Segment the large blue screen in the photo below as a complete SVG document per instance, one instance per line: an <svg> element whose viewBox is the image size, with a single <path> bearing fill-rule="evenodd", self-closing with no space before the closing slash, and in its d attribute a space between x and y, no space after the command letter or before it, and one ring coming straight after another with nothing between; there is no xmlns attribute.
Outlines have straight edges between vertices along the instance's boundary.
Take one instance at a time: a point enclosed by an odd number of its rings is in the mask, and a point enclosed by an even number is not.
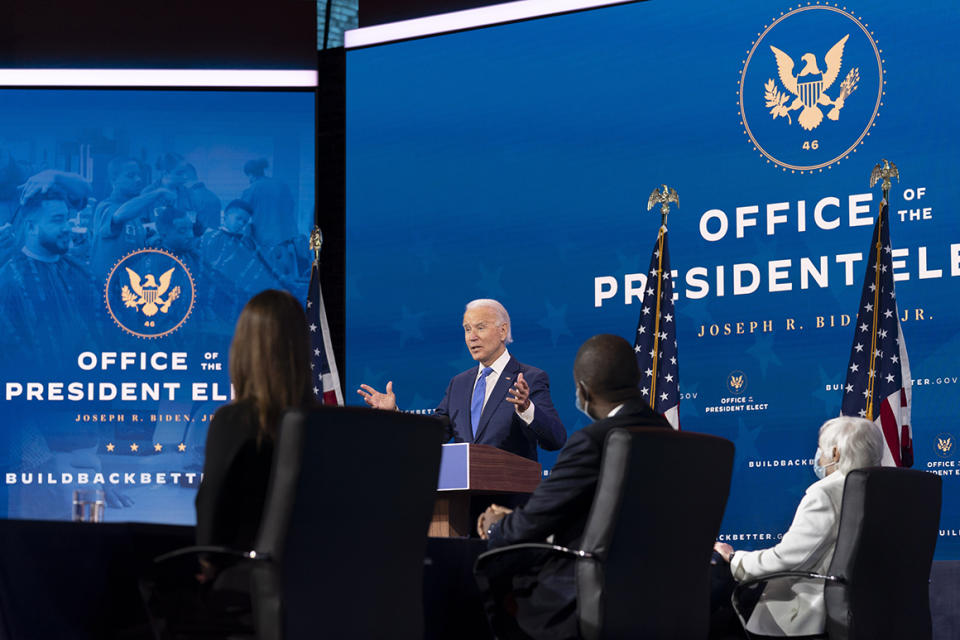
<svg viewBox="0 0 960 640"><path fill-rule="evenodd" d="M451 376L473 365L462 342L461 315L467 300L496 297L511 311L515 341L510 352L550 373L553 397L569 433L586 425L575 407L571 366L577 347L593 333L614 332L632 341L640 310L642 282L661 217L645 208L652 188L665 182L680 194L668 221L678 323L682 428L725 436L736 443L735 471L721 536L740 548L767 546L786 530L804 490L815 479L811 465L819 424L838 414L880 191L867 186L871 168L885 157L901 169L891 192L891 230L897 299L913 377L914 467L944 474L944 499L938 559L960 558L956 411L958 406L960 225L950 209L960 197L955 165L958 154L957 58L949 54L960 17L954 3L786 4L755 0L735 3L650 1L354 50L348 53L347 158L347 395L362 382L379 387L393 379L401 408L417 410L436 407ZM819 86L800 89L796 76L818 78ZM664 474L699 474L699 469L681 465ZM540 452L548 468L556 455Z"/></svg>
<svg viewBox="0 0 960 640"><path fill-rule="evenodd" d="M284 288L305 299L310 260L306 237L313 225L314 179L314 92L269 91L93 90L0 89L0 371L3 493L0 499L0 517L70 519L74 490L103 490L106 504L105 519L192 524L193 503L202 468L206 430L213 411L229 399L228 351L239 309L251 295L265 288Z"/></svg>

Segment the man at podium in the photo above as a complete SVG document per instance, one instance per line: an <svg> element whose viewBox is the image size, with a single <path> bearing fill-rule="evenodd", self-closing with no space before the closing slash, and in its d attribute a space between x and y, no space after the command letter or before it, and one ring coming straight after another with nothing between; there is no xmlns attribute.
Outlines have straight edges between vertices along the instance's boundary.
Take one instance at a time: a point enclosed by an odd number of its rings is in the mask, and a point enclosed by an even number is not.
<svg viewBox="0 0 960 640"><path fill-rule="evenodd" d="M566 431L551 401L548 375L538 368L518 362L505 347L512 341L509 315L503 305L493 299L476 299L467 304L463 318L465 342L471 357L480 364L455 376L450 382L436 413L446 424L446 440L490 445L537 461L537 444L546 450L559 450L566 441ZM369 406L380 409L397 410L392 381L387 383L384 393L362 383L358 392Z"/></svg>

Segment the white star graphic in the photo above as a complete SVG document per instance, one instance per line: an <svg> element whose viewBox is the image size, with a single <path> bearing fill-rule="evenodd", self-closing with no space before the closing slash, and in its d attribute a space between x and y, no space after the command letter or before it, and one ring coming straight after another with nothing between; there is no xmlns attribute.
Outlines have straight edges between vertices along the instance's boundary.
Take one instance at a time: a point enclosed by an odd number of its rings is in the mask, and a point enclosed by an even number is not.
<svg viewBox="0 0 960 640"><path fill-rule="evenodd" d="M654 291L652 287L648 288L646 293L649 295L653 295L654 293Z"/></svg>
<svg viewBox="0 0 960 640"><path fill-rule="evenodd" d="M869 303L866 305L865 306L865 310L869 312L873 310L873 305Z"/></svg>
<svg viewBox="0 0 960 640"><path fill-rule="evenodd" d="M662 393L660 397L664 401L668 399L668 394L666 393Z"/></svg>
<svg viewBox="0 0 960 640"><path fill-rule="evenodd" d="M640 326L638 330L638 333L641 334L645 333L645 328L644 326Z"/></svg>
<svg viewBox="0 0 960 640"><path fill-rule="evenodd" d="M317 348L318 349L314 349L314 355L316 356L320 356L321 353L319 349Z"/></svg>
<svg viewBox="0 0 960 640"><path fill-rule="evenodd" d="M868 331L869 328L867 324L863 323L860 328L862 329L860 330L865 332Z"/></svg>
<svg viewBox="0 0 960 640"><path fill-rule="evenodd" d="M861 409L859 412L859 416L863 418L864 416L865 418L866 413L865 409Z"/></svg>
<svg viewBox="0 0 960 640"><path fill-rule="evenodd" d="M650 312L650 308L648 307L643 307L642 309L642 313L645 315L649 314Z"/></svg>
<svg viewBox="0 0 960 640"><path fill-rule="evenodd" d="M665 377L665 381L669 382L673 381L673 377L671 374L667 374Z"/></svg>
<svg viewBox="0 0 960 640"><path fill-rule="evenodd" d="M889 383L894 381L894 377L892 374L888 374L886 377L886 381Z"/></svg>
<svg viewBox="0 0 960 640"><path fill-rule="evenodd" d="M652 370L653 369L649 368L645 371L645 375L648 377L652 377Z"/></svg>
<svg viewBox="0 0 960 640"><path fill-rule="evenodd" d="M664 320L667 322L671 322L673 319L673 318L672 314L669 314L669 313L664 316Z"/></svg>
<svg viewBox="0 0 960 640"><path fill-rule="evenodd" d="M641 389L641 393L645 396L646 396L649 394L649 390L646 386Z"/></svg>
<svg viewBox="0 0 960 640"><path fill-rule="evenodd" d="M884 311L884 317L886 318L890 318L893 314L891 310L888 309Z"/></svg>
<svg viewBox="0 0 960 640"><path fill-rule="evenodd" d="M879 334L881 338L885 338L887 335L887 331L883 329L882 328L879 332Z"/></svg>
<svg viewBox="0 0 960 640"><path fill-rule="evenodd" d="M893 363L897 363L898 361L898 357L896 354L892 356L891 359Z"/></svg>
<svg viewBox="0 0 960 640"><path fill-rule="evenodd" d="M856 363L852 363L850 367L851 372L857 372L859 367L858 366Z"/></svg>
<svg viewBox="0 0 960 640"><path fill-rule="evenodd" d="M636 353L640 353L641 352L641 348L638 344L636 347L635 345L635 351Z"/></svg>
<svg viewBox="0 0 960 640"><path fill-rule="evenodd" d="M853 385L849 384L847 384L845 390L846 393L849 393L853 391Z"/></svg>
<svg viewBox="0 0 960 640"><path fill-rule="evenodd" d="M854 349L858 352L862 352L863 348L863 345L859 343L855 345Z"/></svg>
<svg viewBox="0 0 960 640"><path fill-rule="evenodd" d="M309 327L311 332L315 332L317 328L317 325L313 324L312 323Z"/></svg>

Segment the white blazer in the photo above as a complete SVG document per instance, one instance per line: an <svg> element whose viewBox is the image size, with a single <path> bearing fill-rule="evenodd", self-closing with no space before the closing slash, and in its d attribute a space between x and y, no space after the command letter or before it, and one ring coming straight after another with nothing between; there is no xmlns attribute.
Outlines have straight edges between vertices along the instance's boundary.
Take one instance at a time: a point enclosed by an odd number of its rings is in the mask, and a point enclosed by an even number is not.
<svg viewBox="0 0 960 640"><path fill-rule="evenodd" d="M777 545L768 549L752 551L736 551L731 562L732 576L739 581L760 577L774 572L795 570L826 573L834 554L845 476L837 471L811 485L802 499L789 529ZM747 630L753 633L777 636L824 634L826 617L823 597L823 581L794 578L779 578L768 583L747 625Z"/></svg>

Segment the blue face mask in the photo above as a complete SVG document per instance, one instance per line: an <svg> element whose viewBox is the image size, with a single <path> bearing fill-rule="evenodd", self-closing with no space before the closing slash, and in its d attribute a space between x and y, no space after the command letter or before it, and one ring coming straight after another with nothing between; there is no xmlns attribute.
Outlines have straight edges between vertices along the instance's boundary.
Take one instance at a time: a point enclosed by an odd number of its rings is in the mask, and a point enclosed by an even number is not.
<svg viewBox="0 0 960 640"><path fill-rule="evenodd" d="M826 465L822 466L820 464L821 450L818 446L814 458L814 472L818 479L823 479L826 475L826 468L837 464L837 461L830 462Z"/></svg>
<svg viewBox="0 0 960 640"><path fill-rule="evenodd" d="M589 401L581 401L581 396L579 390L579 385L575 390L576 399L575 400L575 404L576 408L589 418L592 422L593 418L589 413L588 410Z"/></svg>

